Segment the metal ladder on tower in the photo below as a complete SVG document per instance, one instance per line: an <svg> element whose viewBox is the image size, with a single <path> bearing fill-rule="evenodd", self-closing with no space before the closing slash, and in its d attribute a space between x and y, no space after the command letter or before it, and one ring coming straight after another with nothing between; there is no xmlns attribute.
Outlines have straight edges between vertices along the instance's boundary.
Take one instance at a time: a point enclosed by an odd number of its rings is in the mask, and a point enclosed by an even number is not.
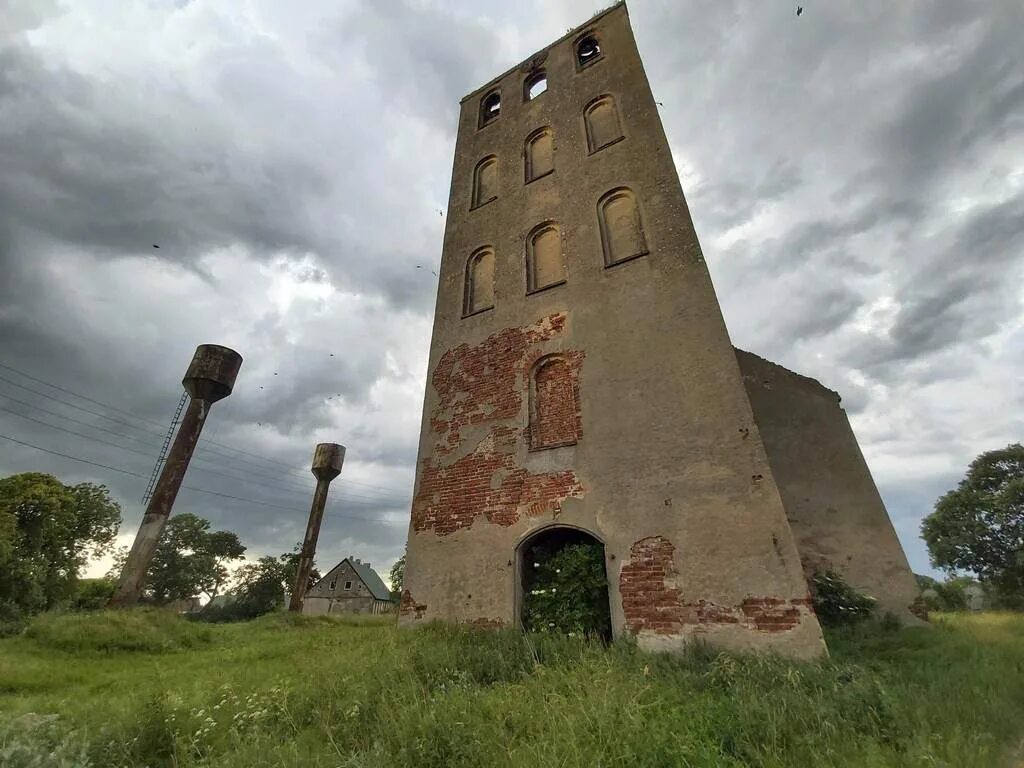
<svg viewBox="0 0 1024 768"><path fill-rule="evenodd" d="M172 419L159 454L153 469L146 489L142 498L142 504L147 504L152 496L158 478L165 460L178 425L180 422L181 414L189 398L188 392L183 392L174 415Z"/></svg>

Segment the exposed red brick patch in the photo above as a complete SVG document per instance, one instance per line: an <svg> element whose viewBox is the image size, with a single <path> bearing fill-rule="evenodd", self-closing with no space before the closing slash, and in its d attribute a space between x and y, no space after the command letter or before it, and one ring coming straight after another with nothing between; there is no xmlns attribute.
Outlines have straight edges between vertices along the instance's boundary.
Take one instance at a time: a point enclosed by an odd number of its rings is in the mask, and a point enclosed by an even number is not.
<svg viewBox="0 0 1024 768"><path fill-rule="evenodd" d="M673 560L675 547L667 538L656 536L637 541L631 548L630 559L622 568L620 575L620 590L627 628L635 634L644 630L663 635L681 634L685 627L696 625L735 625L750 629L770 632L787 631L798 625L804 615L811 612L809 597L786 599L778 597L748 597L737 606L723 606L704 600L686 601L675 581L677 574Z"/></svg>
<svg viewBox="0 0 1024 768"><path fill-rule="evenodd" d="M582 437L582 417L580 407L580 390L579 373L585 353L578 351L571 351L566 353L549 356L541 360L534 369L532 387L530 442L532 450L574 444Z"/></svg>
<svg viewBox="0 0 1024 768"><path fill-rule="evenodd" d="M432 454L421 461L418 490L412 506L412 524L415 531L432 530L441 537L470 526L480 516L497 525L510 526L523 517L558 516L565 498L583 496L583 487L572 470L534 474L517 465L516 454L523 438L522 407L526 385L524 374L532 363L543 356L536 345L562 332L567 316L555 313L528 327L507 329L492 335L479 345L462 344L444 354L430 379L440 398L431 415L431 425L438 438ZM445 466L436 459L452 452L464 442L464 428L487 424L488 432L469 453ZM578 403L578 370L584 355L579 351L560 353L573 372Z"/></svg>
<svg viewBox="0 0 1024 768"><path fill-rule="evenodd" d="M477 345L462 344L444 352L431 377L431 384L441 398L431 414L431 427L442 439L435 444L435 449L442 454L454 451L462 440L461 429L471 425L514 418L519 415L525 388L522 384L523 371L533 362L528 354L530 346L549 340L562 332L566 322L566 313L555 313L530 326L504 329Z"/></svg>
<svg viewBox="0 0 1024 768"><path fill-rule="evenodd" d="M427 604L417 604L413 598L410 591L407 589L402 592L399 608L399 612L400 616L410 616L415 619L422 619L427 608Z"/></svg>

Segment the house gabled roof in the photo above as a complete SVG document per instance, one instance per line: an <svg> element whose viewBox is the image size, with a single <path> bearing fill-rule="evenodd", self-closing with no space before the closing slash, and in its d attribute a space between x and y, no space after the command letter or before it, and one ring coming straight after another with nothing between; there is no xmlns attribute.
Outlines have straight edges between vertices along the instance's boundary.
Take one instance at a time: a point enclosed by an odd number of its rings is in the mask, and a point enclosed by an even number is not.
<svg viewBox="0 0 1024 768"><path fill-rule="evenodd" d="M315 584L311 586L310 591L325 580L347 562L356 573L375 599L380 600L392 600L390 591L376 572L369 564L360 562L352 558L344 558L321 577Z"/></svg>
<svg viewBox="0 0 1024 768"><path fill-rule="evenodd" d="M379 600L391 600L391 593L380 577L376 572L369 564L359 562L349 559L350 563L375 598Z"/></svg>

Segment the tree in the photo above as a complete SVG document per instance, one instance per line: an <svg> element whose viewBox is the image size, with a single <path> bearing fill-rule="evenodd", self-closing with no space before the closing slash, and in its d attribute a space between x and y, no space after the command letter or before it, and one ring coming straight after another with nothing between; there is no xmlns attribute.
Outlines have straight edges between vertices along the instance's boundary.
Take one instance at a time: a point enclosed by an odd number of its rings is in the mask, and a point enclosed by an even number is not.
<svg viewBox="0 0 1024 768"><path fill-rule="evenodd" d="M90 558L100 557L112 546L121 518L121 509L105 486L87 483L67 487L51 475L40 473L24 473L0 479L0 620L51 608L68 601L74 595L78 573Z"/></svg>
<svg viewBox="0 0 1024 768"><path fill-rule="evenodd" d="M954 490L948 492L937 501L934 511L924 519L921 530L933 565L953 574L958 571L973 572L999 603L1007 607L1024 607L1024 446L1018 443L979 455L970 465L965 477Z"/></svg>
<svg viewBox="0 0 1024 768"><path fill-rule="evenodd" d="M394 597L400 597L403 589L404 575L406 560L406 550L402 555L393 565L390 571L391 592Z"/></svg>
<svg viewBox="0 0 1024 768"><path fill-rule="evenodd" d="M282 608L287 594L293 587L297 572L299 555L297 551L276 556L265 556L239 567L234 574L234 584L229 593L229 599L221 605L209 604L197 618L217 622L249 619ZM315 566L311 571L309 584L311 585L321 577Z"/></svg>
<svg viewBox="0 0 1024 768"><path fill-rule="evenodd" d="M226 583L229 575L226 563L244 557L245 549L235 533L228 531L210 531L210 522L191 513L183 513L169 518L149 568L143 595L145 599L159 604L179 599L188 599L204 592L212 600ZM127 556L123 551L116 560L114 571L119 573Z"/></svg>

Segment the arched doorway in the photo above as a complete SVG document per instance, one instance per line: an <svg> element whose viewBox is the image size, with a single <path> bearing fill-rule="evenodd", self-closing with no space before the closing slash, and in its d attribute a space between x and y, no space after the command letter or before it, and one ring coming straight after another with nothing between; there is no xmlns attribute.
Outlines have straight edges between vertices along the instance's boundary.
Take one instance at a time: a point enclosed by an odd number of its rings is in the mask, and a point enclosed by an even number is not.
<svg viewBox="0 0 1024 768"><path fill-rule="evenodd" d="M518 547L520 583L519 619L524 630L596 635L605 640L611 640L611 625L604 545L598 538L584 530L568 526L555 525L543 528L526 538Z"/></svg>

